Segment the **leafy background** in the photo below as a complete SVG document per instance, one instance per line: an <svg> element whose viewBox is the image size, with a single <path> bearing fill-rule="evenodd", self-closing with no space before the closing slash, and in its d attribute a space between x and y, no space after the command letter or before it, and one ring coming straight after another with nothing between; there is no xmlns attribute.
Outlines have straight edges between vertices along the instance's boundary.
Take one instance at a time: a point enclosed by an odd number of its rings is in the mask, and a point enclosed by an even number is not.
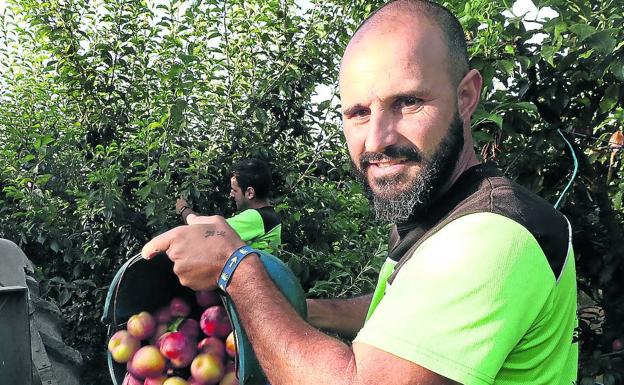
<svg viewBox="0 0 624 385"><path fill-rule="evenodd" d="M105 329L99 321L107 288L115 271L152 236L179 224L172 210L176 195L183 194L202 212L230 215L226 170L238 157L255 156L269 161L274 171L275 203L284 221L284 249L280 252L312 296L349 296L371 291L377 268L385 257L387 227L373 220L360 186L351 181L349 160L340 129L339 101L335 86L341 53L354 29L381 1L324 1L296 2L292 0L164 1L114 0L9 0L0 17L0 236L16 241L37 265L45 296L60 306L73 332L66 337L86 357L83 384L102 384L108 380L104 357ZM470 40L471 65L484 75L483 101L474 117L474 136L483 159L496 161L506 174L554 203L572 175L572 157L557 129L573 144L580 171L561 208L573 224L581 307L599 305L607 315L602 324L589 320L580 324L581 355L579 384L624 384L623 354L612 346L624 337L623 269L622 154L608 140L624 123L624 29L620 1L539 0L534 3L540 14L522 15L507 1L468 0L444 2L459 17Z"/></svg>

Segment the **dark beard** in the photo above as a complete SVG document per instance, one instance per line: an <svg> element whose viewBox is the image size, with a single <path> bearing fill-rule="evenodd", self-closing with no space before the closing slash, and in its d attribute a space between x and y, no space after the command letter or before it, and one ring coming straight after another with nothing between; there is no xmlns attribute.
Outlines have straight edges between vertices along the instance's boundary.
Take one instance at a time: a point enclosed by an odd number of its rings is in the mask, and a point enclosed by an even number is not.
<svg viewBox="0 0 624 385"><path fill-rule="evenodd" d="M363 184L366 195L372 203L378 219L392 223L404 222L419 215L427 209L450 177L455 167L464 144L463 131L463 123L457 111L446 135L431 158L427 160L420 150L414 147L388 147L381 153L363 153L359 165L352 164L352 168L355 178ZM400 183L405 182L406 176L400 175L379 179L377 181L380 192L374 193L366 176L366 170L371 161L377 161L395 158L404 158L410 161L419 162L422 166L420 173L415 177L406 191L397 191L396 186Z"/></svg>

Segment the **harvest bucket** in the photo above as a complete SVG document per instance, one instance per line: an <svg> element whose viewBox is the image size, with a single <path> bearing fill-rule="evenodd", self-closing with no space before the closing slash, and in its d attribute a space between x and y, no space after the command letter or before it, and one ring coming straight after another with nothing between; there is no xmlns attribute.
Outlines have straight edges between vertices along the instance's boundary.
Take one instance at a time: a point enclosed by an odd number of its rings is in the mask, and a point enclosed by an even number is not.
<svg viewBox="0 0 624 385"><path fill-rule="evenodd" d="M140 254L131 258L119 269L110 285L105 303L102 320L108 327L108 339L118 330L123 329L129 317L141 311L152 312L170 302L173 297L186 298L188 303L194 303L194 292L190 289L182 286L173 272L173 264L164 254L158 255L151 260L144 260ZM237 337L238 354L237 373L241 385L265 385L267 381L254 354L248 339L240 323L238 315L230 298L226 294L222 299L229 314L232 327ZM273 255L263 252L258 252L268 274L297 312L305 319L307 311L304 292L297 279L287 266ZM121 385L126 372L126 365L114 362L109 352L107 358L110 375L114 385ZM201 309L193 308L190 313L197 319Z"/></svg>

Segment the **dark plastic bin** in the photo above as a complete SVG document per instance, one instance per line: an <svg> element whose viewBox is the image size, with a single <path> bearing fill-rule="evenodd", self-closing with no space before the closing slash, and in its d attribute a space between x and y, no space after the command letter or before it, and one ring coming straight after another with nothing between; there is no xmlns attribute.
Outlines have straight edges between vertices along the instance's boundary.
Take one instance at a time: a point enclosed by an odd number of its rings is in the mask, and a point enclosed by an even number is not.
<svg viewBox="0 0 624 385"><path fill-rule="evenodd" d="M26 385L32 385L30 327L28 312L28 292L26 287L14 286L9 287L0 287L0 380L1 383Z"/></svg>
<svg viewBox="0 0 624 385"><path fill-rule="evenodd" d="M174 297L186 298L190 304L195 303L194 291L182 286L173 272L173 264L163 253L148 261L137 255L128 260L117 272L109 288L105 304L102 321L108 326L108 337L112 336L117 330L122 329L130 316L144 310L152 312L165 305ZM224 301L238 339L239 359L237 363L238 377L241 385L266 385L267 381L254 354L247 337L239 322L239 318L231 300L225 296ZM295 276L286 265L273 255L260 251L261 259L267 271L277 286L301 316L305 319L307 311L304 292ZM121 385L126 371L126 366L113 361L110 352L107 356L110 374L114 385ZM198 319L202 309L192 308L191 316Z"/></svg>

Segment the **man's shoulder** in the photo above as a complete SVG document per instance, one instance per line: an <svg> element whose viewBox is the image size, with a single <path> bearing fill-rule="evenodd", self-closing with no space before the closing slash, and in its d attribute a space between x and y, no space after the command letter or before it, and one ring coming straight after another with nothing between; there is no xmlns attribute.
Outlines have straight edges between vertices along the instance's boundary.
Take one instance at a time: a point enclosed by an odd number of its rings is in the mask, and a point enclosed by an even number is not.
<svg viewBox="0 0 624 385"><path fill-rule="evenodd" d="M568 253L570 237L570 226L566 218L548 202L533 192L504 176L498 175L485 177L481 180L477 189L458 204L451 211L441 222L439 226L465 215L488 212L506 217L523 226L536 239L547 258L556 276L560 273Z"/></svg>
<svg viewBox="0 0 624 385"><path fill-rule="evenodd" d="M246 209L233 215L233 216L227 219L227 221L256 221L261 219L260 213L255 209L251 208L250 209Z"/></svg>
<svg viewBox="0 0 624 385"><path fill-rule="evenodd" d="M272 229L280 225L281 225L281 219L272 206L267 206L259 208L248 208L228 219L228 222L238 222L253 223L261 227L263 227L265 232L268 232Z"/></svg>

